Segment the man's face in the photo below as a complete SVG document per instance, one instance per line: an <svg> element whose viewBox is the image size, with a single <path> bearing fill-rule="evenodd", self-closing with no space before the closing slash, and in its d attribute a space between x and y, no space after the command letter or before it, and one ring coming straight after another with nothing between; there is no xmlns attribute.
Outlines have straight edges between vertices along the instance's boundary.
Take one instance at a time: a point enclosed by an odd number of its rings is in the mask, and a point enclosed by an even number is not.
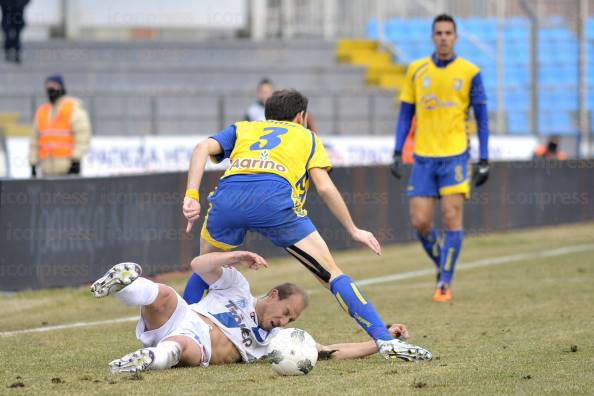
<svg viewBox="0 0 594 396"><path fill-rule="evenodd" d="M46 84L46 90L53 89L57 90L61 90L62 89L61 85L54 81L47 81Z"/></svg>
<svg viewBox="0 0 594 396"><path fill-rule="evenodd" d="M257 92L257 98L259 102L265 103L267 99L271 96L273 92L273 88L271 84L263 84L258 87Z"/></svg>
<svg viewBox="0 0 594 396"><path fill-rule="evenodd" d="M298 294L294 294L282 300L278 299L278 292L273 289L264 299L266 303L259 318L259 326L264 330L269 331L276 327L283 327L297 319L305 307L304 301L302 296Z"/></svg>
<svg viewBox="0 0 594 396"><path fill-rule="evenodd" d="M449 56L453 54L453 49L457 39L457 35L455 31L454 24L450 22L444 21L442 22L437 22L434 27L432 38L435 46L435 50L438 56Z"/></svg>

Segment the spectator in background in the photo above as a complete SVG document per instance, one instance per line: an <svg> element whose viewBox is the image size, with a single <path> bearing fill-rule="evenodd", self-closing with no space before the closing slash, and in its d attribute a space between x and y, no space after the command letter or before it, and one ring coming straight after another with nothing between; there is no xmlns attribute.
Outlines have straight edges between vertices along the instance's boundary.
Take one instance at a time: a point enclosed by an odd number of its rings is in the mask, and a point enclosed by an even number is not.
<svg viewBox="0 0 594 396"><path fill-rule="evenodd" d="M260 121L265 120L265 103L268 98L272 95L274 89L271 81L267 78L263 78L257 85L256 98L256 102L249 106L244 117L245 121Z"/></svg>
<svg viewBox="0 0 594 396"><path fill-rule="evenodd" d="M64 82L61 75L52 75L46 79L45 86L49 102L43 104L37 109L34 122L34 132L30 142L30 162L32 169L32 176L36 178L39 167L43 176L70 175L78 175L81 171L80 163L83 156L88 150L91 137L91 127L88 114L80 101L74 98L67 96Z"/></svg>
<svg viewBox="0 0 594 396"><path fill-rule="evenodd" d="M551 136L548 140L546 144L541 144L537 146L533 155L534 159L555 160L566 160L567 158L566 153L559 150L559 136Z"/></svg>
<svg viewBox="0 0 594 396"><path fill-rule="evenodd" d="M2 13L2 28L4 35L4 42L5 60L8 62L21 63L21 48L20 35L25 26L24 14L24 10L29 1L30 0L0 0L0 6Z"/></svg>
<svg viewBox="0 0 594 396"><path fill-rule="evenodd" d="M244 118L245 121L262 121L266 119L264 110L266 101L272 94L274 90L274 87L271 80L267 78L264 78L258 83L256 95L256 100L246 111ZM307 128L317 134L318 131L314 123L313 117L308 112L307 117Z"/></svg>

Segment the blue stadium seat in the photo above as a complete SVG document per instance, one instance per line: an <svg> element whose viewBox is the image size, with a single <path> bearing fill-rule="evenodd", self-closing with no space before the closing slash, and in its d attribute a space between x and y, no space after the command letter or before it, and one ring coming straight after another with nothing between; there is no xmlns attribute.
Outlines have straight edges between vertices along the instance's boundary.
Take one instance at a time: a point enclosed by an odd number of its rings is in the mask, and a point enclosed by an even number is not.
<svg viewBox="0 0 594 396"><path fill-rule="evenodd" d="M367 38L371 39L376 40L379 38L379 25L378 21L374 18L373 18L368 21L366 29L366 34Z"/></svg>
<svg viewBox="0 0 594 396"><path fill-rule="evenodd" d="M557 110L542 110L539 115L539 126L540 132L544 135L573 135L578 133L578 131L570 112Z"/></svg>
<svg viewBox="0 0 594 396"><path fill-rule="evenodd" d="M578 111L579 103L579 95L577 91L573 90L564 90L554 94L557 98L556 104L555 106L557 109L576 112Z"/></svg>
<svg viewBox="0 0 594 396"><path fill-rule="evenodd" d="M530 24L529 20L527 18L519 17L510 17L506 19L506 26L509 28L528 28Z"/></svg>
<svg viewBox="0 0 594 396"><path fill-rule="evenodd" d="M539 30L539 41L546 43L562 41L569 41L575 38L570 30L566 28L556 28L548 29L544 28Z"/></svg>
<svg viewBox="0 0 594 396"><path fill-rule="evenodd" d="M588 18L587 22L586 23L586 37L590 40L594 40L594 18Z"/></svg>
<svg viewBox="0 0 594 396"><path fill-rule="evenodd" d="M530 83L530 78L529 69L525 67L507 67L505 71L505 80L507 86L518 86L516 87L524 86Z"/></svg>
<svg viewBox="0 0 594 396"><path fill-rule="evenodd" d="M530 92L527 90L522 90L512 91L508 90L506 93L506 108L511 110L518 111L528 111L530 108Z"/></svg>
<svg viewBox="0 0 594 396"><path fill-rule="evenodd" d="M511 134L525 134L529 133L530 126L530 122L528 116L528 112L520 111L508 111L507 116L508 132Z"/></svg>
<svg viewBox="0 0 594 396"><path fill-rule="evenodd" d="M505 32L505 36L507 41L513 41L528 42L530 35L529 29L526 27L508 27Z"/></svg>
<svg viewBox="0 0 594 396"><path fill-rule="evenodd" d="M577 109L577 77L578 45L576 36L568 27L564 17L554 16L545 19L539 32L538 60L539 64L538 76L541 87L539 94L541 129L543 133L571 134L577 131L572 118ZM530 22L527 18L511 17L506 20L504 33L505 101L510 133L528 133L529 125L529 110L531 106L530 85ZM481 69L489 101L489 109L496 110L496 90L497 80L495 64L491 56L482 52L468 38L473 37L496 51L497 21L492 18L470 17L458 20L461 33L456 50L459 55L478 65ZM398 62L407 62L429 55L433 50L428 27L431 23L430 19L422 18L401 19L393 18L385 23L385 36L399 48ZM590 65L587 76L589 108L594 108L594 18L589 18L586 28L587 37L591 40L587 47ZM373 38L377 31L377 22L371 19L368 24L368 36Z"/></svg>

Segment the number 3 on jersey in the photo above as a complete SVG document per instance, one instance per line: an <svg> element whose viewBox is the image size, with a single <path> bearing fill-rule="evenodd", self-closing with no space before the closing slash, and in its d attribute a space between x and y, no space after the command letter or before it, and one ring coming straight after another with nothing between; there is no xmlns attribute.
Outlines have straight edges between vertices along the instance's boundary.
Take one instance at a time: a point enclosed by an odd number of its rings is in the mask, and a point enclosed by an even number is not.
<svg viewBox="0 0 594 396"><path fill-rule="evenodd" d="M287 133L289 129L278 127L268 127L263 129L265 131L271 131L270 133L263 135L259 137L259 141L251 145L250 148L251 151L264 150L269 150L274 148L280 144L281 140L279 136Z"/></svg>

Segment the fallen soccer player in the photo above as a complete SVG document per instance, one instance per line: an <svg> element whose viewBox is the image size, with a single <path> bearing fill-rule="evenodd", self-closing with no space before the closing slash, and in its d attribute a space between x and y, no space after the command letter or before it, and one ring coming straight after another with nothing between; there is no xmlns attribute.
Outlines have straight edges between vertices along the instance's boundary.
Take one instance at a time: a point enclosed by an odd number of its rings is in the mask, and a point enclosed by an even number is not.
<svg viewBox="0 0 594 396"><path fill-rule="evenodd" d="M188 305L174 289L164 284L159 284L140 276L142 272L140 265L133 263L121 263L114 266L90 287L95 297L103 297L113 294L124 304L141 307L141 316L136 328L136 335L145 347L109 363L113 373L134 372L152 369L164 369L176 366L203 366L241 362L251 362L265 356L268 342L280 328L297 319L308 303L308 297L304 290L291 283L285 283L270 290L264 297L256 298L252 295L246 278L233 267L242 265L255 270L267 266L266 261L257 254L243 251L212 253L197 257L192 262L192 269L211 286L207 296L197 304ZM368 356L377 352L377 345L372 341L367 342L338 344L325 346L318 344L319 358L350 359ZM423 348L399 341L398 358L409 361L431 360L431 354ZM408 332L404 325L392 325L389 330L394 337L407 338Z"/></svg>

